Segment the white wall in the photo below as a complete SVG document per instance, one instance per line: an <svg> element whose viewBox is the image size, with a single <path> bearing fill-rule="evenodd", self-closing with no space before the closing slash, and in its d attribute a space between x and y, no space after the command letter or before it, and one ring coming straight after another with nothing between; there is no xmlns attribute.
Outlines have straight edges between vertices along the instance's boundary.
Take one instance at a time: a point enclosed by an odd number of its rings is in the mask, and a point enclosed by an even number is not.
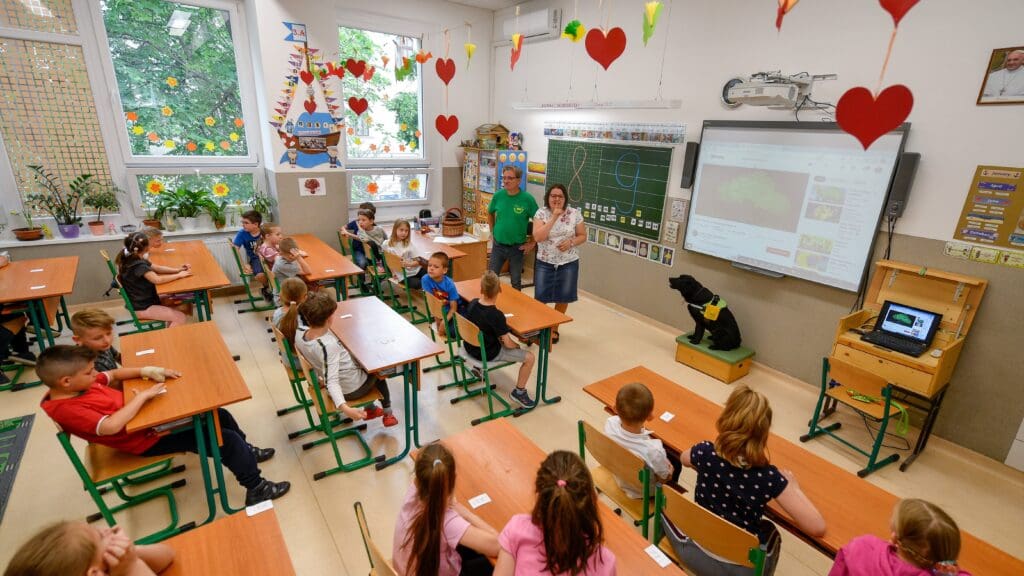
<svg viewBox="0 0 1024 576"><path fill-rule="evenodd" d="M599 14L597 2L579 2L579 18L588 29L605 20L624 29L628 38L626 52L606 72L586 55L584 44L560 40L526 44L515 71L509 70L509 47L496 47L494 54L494 116L512 129L525 131L525 147L535 160L547 157L541 123L547 120L684 122L690 139L697 140L705 119L793 120L793 113L748 107L728 111L718 103L722 85L731 77L762 71L837 73L839 80L818 84L813 98L835 103L847 88L862 85L874 90L892 29L892 18L871 0L821 0L800 3L786 18L780 35L774 27L776 2L741 0L665 0L661 22L646 48L641 42L642 0L603 2L607 15ZM992 49L1024 44L1024 1L996 0L966 3L949 0L934 0L916 5L901 22L884 85L903 83L914 92L916 102L908 121L913 124L906 150L923 154L906 213L896 228L897 233L941 240L950 239L977 164L1020 166L1024 163L1024 105L976 106L975 102ZM682 100L682 109L554 112L512 110L512 103L589 100L596 91L601 100L647 100L657 98L664 54L662 98ZM522 5L522 12L546 6L563 8L565 23L573 18L573 1L541 0ZM495 15L496 26L511 13L508 9ZM816 114L803 111L801 120L813 120Z"/></svg>

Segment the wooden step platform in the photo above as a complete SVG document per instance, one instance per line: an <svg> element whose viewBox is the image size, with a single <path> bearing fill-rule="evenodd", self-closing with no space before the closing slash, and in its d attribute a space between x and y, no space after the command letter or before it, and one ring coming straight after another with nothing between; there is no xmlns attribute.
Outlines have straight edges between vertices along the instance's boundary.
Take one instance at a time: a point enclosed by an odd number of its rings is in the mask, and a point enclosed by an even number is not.
<svg viewBox="0 0 1024 576"><path fill-rule="evenodd" d="M746 375L749 371L755 354L754 350L742 346L733 350L725 351L709 349L711 342L706 334L699 345L692 344L688 339L692 333L687 333L676 338L677 343L676 360L684 364L711 376L725 383L730 383Z"/></svg>

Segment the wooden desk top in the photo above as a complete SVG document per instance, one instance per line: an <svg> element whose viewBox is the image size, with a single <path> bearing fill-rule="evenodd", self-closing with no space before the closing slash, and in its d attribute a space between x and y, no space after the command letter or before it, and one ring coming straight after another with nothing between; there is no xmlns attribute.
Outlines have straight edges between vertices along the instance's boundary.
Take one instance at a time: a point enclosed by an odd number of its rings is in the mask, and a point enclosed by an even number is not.
<svg viewBox="0 0 1024 576"><path fill-rule="evenodd" d="M251 393L214 322L209 321L124 336L120 339L124 367L158 366L172 368L181 372L183 377L167 380L167 392L150 400L126 426L128 432L150 429L154 426L212 410L216 408L251 398ZM138 379L124 381L124 395L129 398L138 390L150 387L154 383ZM146 350L154 351L140 356L138 352Z"/></svg>
<svg viewBox="0 0 1024 576"><path fill-rule="evenodd" d="M486 492L492 501L472 511L500 532L514 514L531 512L535 499L534 484L537 471L546 454L505 419L498 419L468 429L443 439L442 443L452 452L457 463L456 496L467 507L469 499ZM604 543L616 556L618 574L634 576L661 574L682 575L682 571L672 564L662 569L643 551L649 544L629 522L618 516L602 502L599 506L605 539Z"/></svg>
<svg viewBox="0 0 1024 576"><path fill-rule="evenodd" d="M935 374L939 366L941 357L933 357L927 352L918 357L914 357L887 349L862 340L860 335L853 332L847 331L837 336L836 343L845 345L856 350L863 351L875 356L913 369ZM937 336L930 350L936 348L945 349L950 339Z"/></svg>
<svg viewBox="0 0 1024 576"><path fill-rule="evenodd" d="M424 258L428 258L434 253L438 251L446 253L450 259L456 259L464 257L467 253L450 244L435 242L432 235L424 235L412 229L410 236L410 241L416 253ZM390 238L391 225L383 227Z"/></svg>
<svg viewBox="0 0 1024 576"><path fill-rule="evenodd" d="M168 242L158 249L150 251L150 260L153 264L177 268L186 263L190 265L192 276L156 286L158 295L196 291L223 287L231 285L220 265L210 252L203 241L199 240Z"/></svg>
<svg viewBox="0 0 1024 576"><path fill-rule="evenodd" d="M300 249L305 251L308 255L305 259L312 272L306 279L312 281L356 275L364 271L349 258L344 256L317 237L311 234L298 234L293 236Z"/></svg>
<svg viewBox="0 0 1024 576"><path fill-rule="evenodd" d="M444 349L441 345L433 341L378 298L359 298L340 302L331 322L331 329L364 369L370 373L442 353Z"/></svg>
<svg viewBox="0 0 1024 576"><path fill-rule="evenodd" d="M10 262L7 266L0 268L0 303L19 302L65 295L73 292L79 258L75 256L37 259Z"/></svg>
<svg viewBox="0 0 1024 576"><path fill-rule="evenodd" d="M571 322L572 318L536 300L528 295L513 289L510 285L503 284L501 292L497 299L496 305L504 313L514 315L506 318L509 327L516 335L521 335ZM464 280L456 283L459 296L468 302L475 298L480 298L480 279Z"/></svg>
<svg viewBox="0 0 1024 576"><path fill-rule="evenodd" d="M189 576L203 574L222 576L250 576L254 574L273 574L283 576L294 576L295 572L282 535L275 511L271 509L249 518L244 511L221 518L211 523L176 536L165 541L175 552L175 560L160 576Z"/></svg>
<svg viewBox="0 0 1024 576"><path fill-rule="evenodd" d="M889 522L892 511L899 499L886 491L772 433L768 446L772 461L778 468L793 470L801 488L822 514L826 522L828 532L817 542L833 553L855 537L864 534L874 534L884 539L890 536ZM666 410L677 416L667 423L657 417L645 425L674 450L688 450L699 441L712 440L717 436L715 424L722 407L643 367L636 367L584 387L583 390L607 406L614 407L616 392L626 383L641 382L651 390L655 399L654 414L659 415ZM966 532L962 532L960 566L973 574L996 575L1024 575L1024 562L1015 558ZM774 501L770 506L783 522L789 522Z"/></svg>

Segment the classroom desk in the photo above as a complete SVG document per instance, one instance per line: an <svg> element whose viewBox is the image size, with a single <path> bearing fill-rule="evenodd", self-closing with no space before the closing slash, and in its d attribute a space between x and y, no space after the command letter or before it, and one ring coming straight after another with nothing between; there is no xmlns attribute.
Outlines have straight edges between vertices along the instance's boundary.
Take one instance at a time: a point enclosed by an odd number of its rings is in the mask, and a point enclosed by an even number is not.
<svg viewBox="0 0 1024 576"><path fill-rule="evenodd" d="M450 260L449 276L456 281L478 278L486 271L487 263L487 241L478 239L452 244L436 240L440 233L423 234L413 230L410 237L410 242L416 255L428 259L435 252L444 252ZM390 238L391 226L383 227Z"/></svg>
<svg viewBox="0 0 1024 576"><path fill-rule="evenodd" d="M184 264L188 264L193 275L155 286L160 296L188 292L194 292L197 318L200 323L212 317L212 304L209 300L207 290L231 285L220 265L210 252L203 241L199 240L168 242L160 248L150 251L150 260L152 264L174 268L178 268Z"/></svg>
<svg viewBox="0 0 1024 576"><path fill-rule="evenodd" d="M517 336L526 337L536 333L539 338L539 350L537 360L536 391L534 408L520 408L515 411L516 416L531 411L542 403L549 404L560 402L561 397L547 398L548 361L550 352L551 328L570 322L572 318L546 305L523 293L503 284L495 306L507 315L507 323L511 331ZM467 302L480 297L480 279L473 279L455 283L459 294Z"/></svg>
<svg viewBox="0 0 1024 576"><path fill-rule="evenodd" d="M274 510L270 509L251 517L243 513L230 515L205 526L183 533L163 542L175 550L175 560L160 576L191 576L204 574L222 576L247 576L270 573L279 576L294 576L295 572Z"/></svg>
<svg viewBox="0 0 1024 576"><path fill-rule="evenodd" d="M418 422L418 395L420 371L419 360L444 352L442 346L429 338L378 298L363 298L339 302L337 310L331 320L330 328L366 372L377 372L387 368L402 367L404 389L405 448L393 458L375 464L378 470L401 460L408 454L413 444L420 446Z"/></svg>
<svg viewBox="0 0 1024 576"><path fill-rule="evenodd" d="M347 287L345 281L346 277L363 274L363 270L350 259L344 256L329 246L317 237L311 234L299 234L293 236L301 250L307 253L305 260L311 269L312 273L304 277L308 280L316 282L327 279L333 279L338 299L347 299Z"/></svg>
<svg viewBox="0 0 1024 576"><path fill-rule="evenodd" d="M443 439L442 443L451 451L458 466L455 491L456 497L467 507L470 499L483 493L488 494L492 501L472 511L500 532L502 528L514 514L531 512L535 498L534 484L537 471L546 454L505 419L486 422ZM682 570L672 564L661 569L644 550L650 545L628 521L617 515L603 503L599 503L600 516L604 530L605 545L616 555L618 574L633 576L654 575L683 575Z"/></svg>
<svg viewBox="0 0 1024 576"><path fill-rule="evenodd" d="M801 488L822 514L827 524L827 533L821 539L810 539L799 532L774 501L769 506L770 515L790 531L832 556L842 546L858 535L873 534L885 539L890 538L889 522L897 497L787 440L772 434L768 446L772 462L781 469L791 469L798 480ZM645 425L659 438L676 451L688 450L702 440L714 440L717 434L715 424L722 407L643 367L637 367L586 386L582 389L608 407L614 407L616 392L626 383L641 382L651 390L655 399L654 415L667 411L677 416L667 423L656 417ZM987 576L1024 574L1024 562L1015 558L966 532L962 532L961 567L973 574Z"/></svg>
<svg viewBox="0 0 1024 576"><path fill-rule="evenodd" d="M47 346L53 346L55 342L44 301L51 299L59 299L58 320L62 314L67 322L69 319L64 296L73 292L77 272L78 256L36 259L10 262L7 266L0 268L0 304L26 303L28 319L37 330L37 344L41 353Z"/></svg>
<svg viewBox="0 0 1024 576"><path fill-rule="evenodd" d="M154 331L142 332L121 337L122 360L125 367L159 366L175 369L182 373L182 378L167 380L167 392L149 400L125 428L130 433L176 422L191 420L199 444L199 458L206 495L209 514L204 524L213 520L217 512L215 495L219 495L222 508L228 514L238 511L229 505L219 450L215 444L207 459L205 435L219 436L219 423L215 413L217 408L251 398L251 393L214 322L206 321ZM129 399L139 390L153 386L152 382L138 379L124 381L124 396ZM141 355L137 353L149 350L153 352Z"/></svg>

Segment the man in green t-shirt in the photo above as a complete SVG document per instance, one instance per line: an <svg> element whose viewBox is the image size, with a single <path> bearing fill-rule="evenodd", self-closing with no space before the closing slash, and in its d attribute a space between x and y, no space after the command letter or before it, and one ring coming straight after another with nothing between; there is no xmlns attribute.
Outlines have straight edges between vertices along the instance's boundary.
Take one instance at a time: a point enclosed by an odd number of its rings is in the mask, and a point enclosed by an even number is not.
<svg viewBox="0 0 1024 576"><path fill-rule="evenodd" d="M520 190L522 171L518 166L508 165L502 169L502 187L492 198L488 207L489 222L492 230L493 245L488 265L488 269L499 275L503 266L508 261L512 287L520 291L522 286L523 255L534 247L534 242L527 242L527 226L538 209L536 201L531 195Z"/></svg>

